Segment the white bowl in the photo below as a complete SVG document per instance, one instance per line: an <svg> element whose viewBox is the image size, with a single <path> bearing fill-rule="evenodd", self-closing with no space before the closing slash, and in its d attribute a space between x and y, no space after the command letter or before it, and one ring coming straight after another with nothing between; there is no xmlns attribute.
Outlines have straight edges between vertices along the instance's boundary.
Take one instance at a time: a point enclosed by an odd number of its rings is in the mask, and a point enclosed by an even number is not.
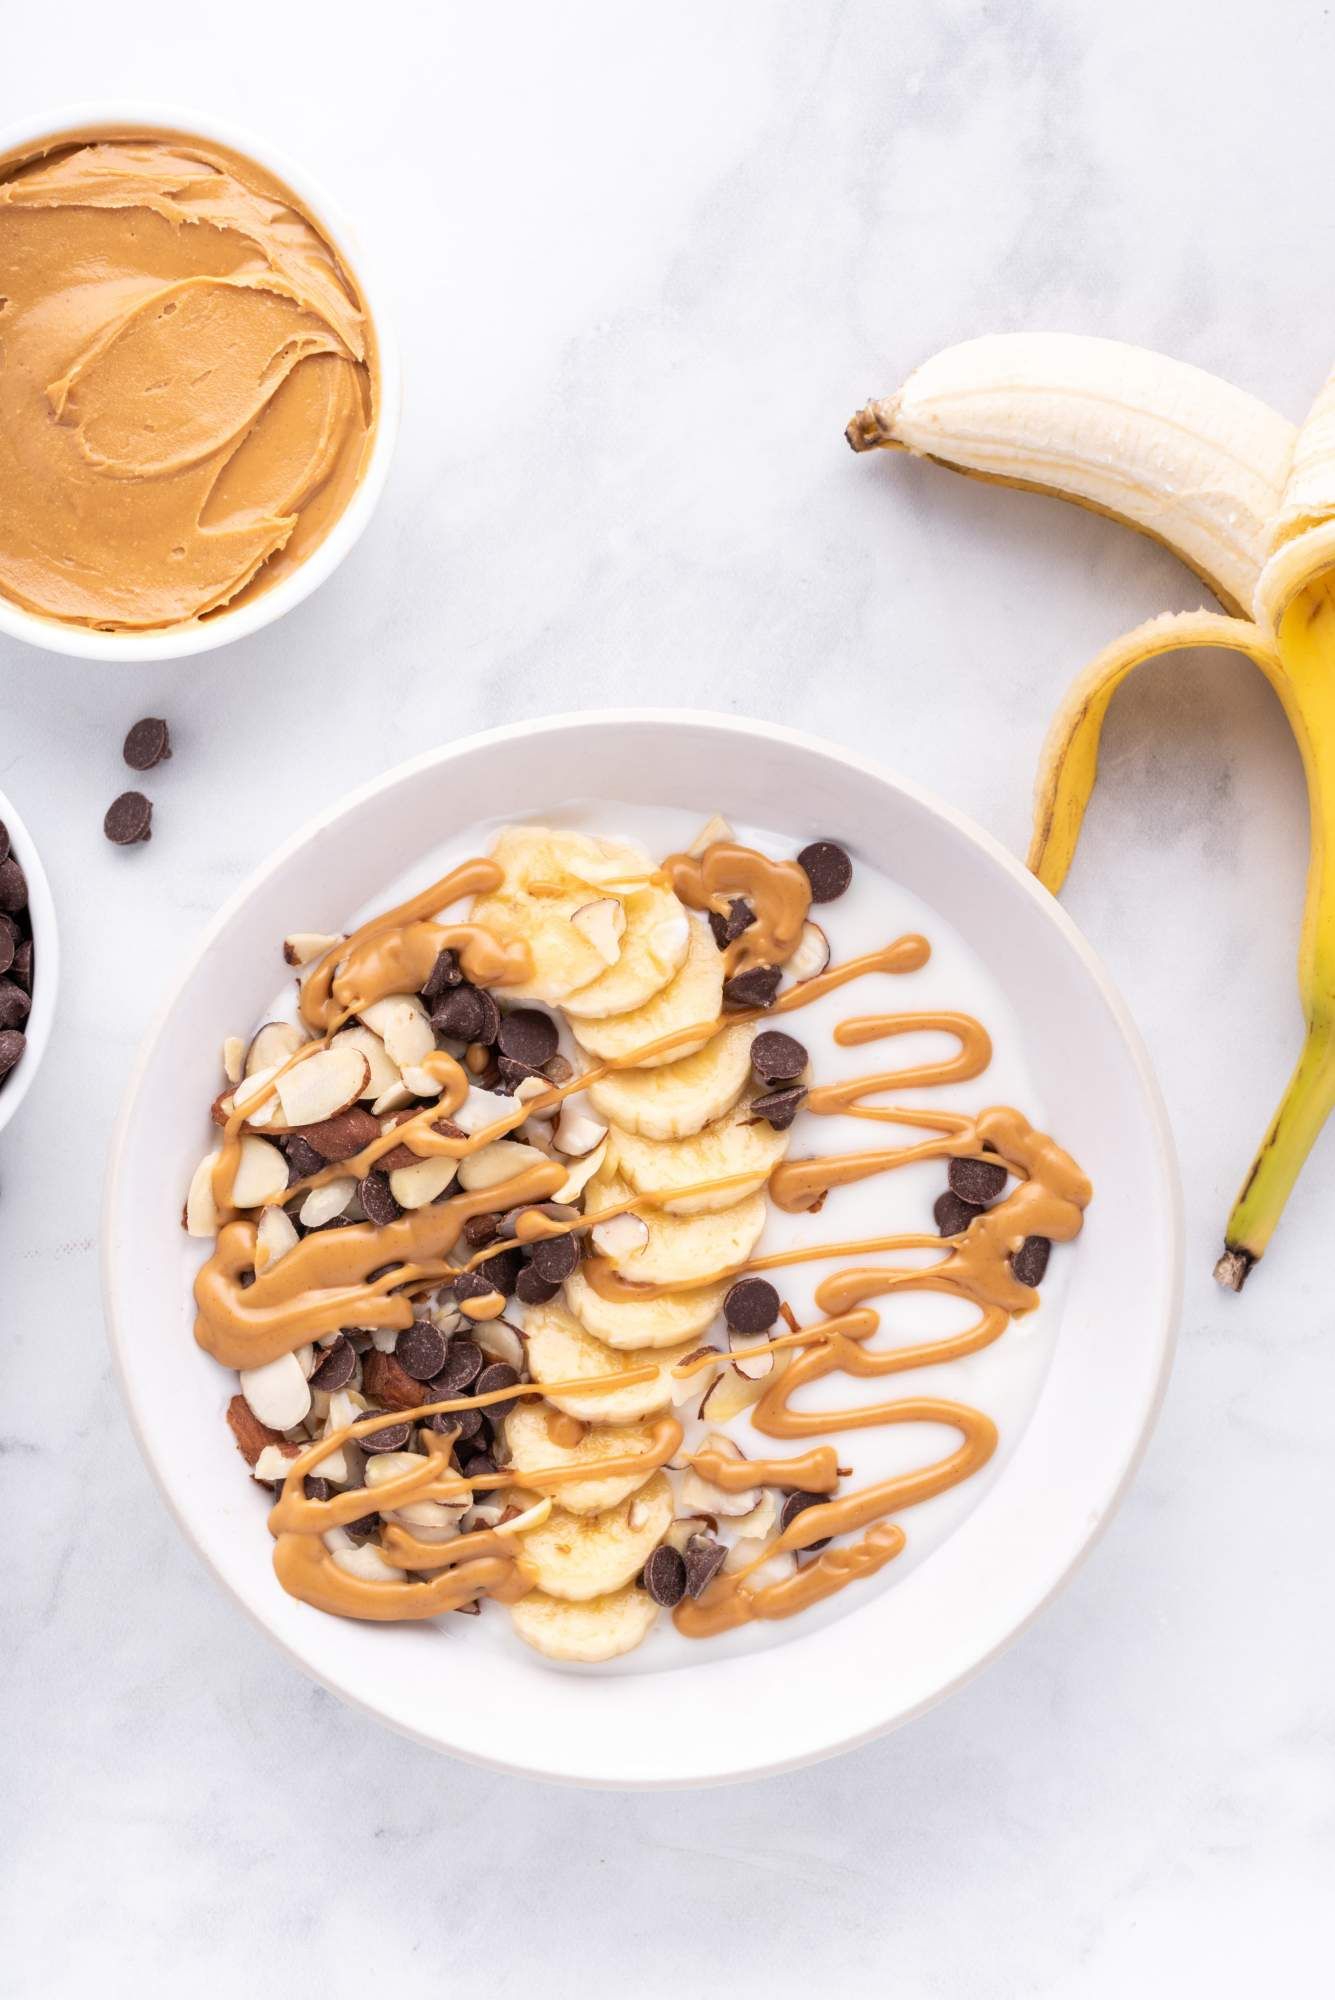
<svg viewBox="0 0 1335 2000"><path fill-rule="evenodd" d="M182 658L210 651L256 632L291 610L332 574L362 534L383 492L396 442L400 404L399 362L380 284L360 238L319 185L266 141L215 116L158 104L116 100L74 104L0 129L0 156L50 136L75 131L118 130L142 133L171 132L212 141L250 158L291 189L307 207L358 282L377 339L380 389L377 426L367 466L346 509L308 558L280 582L234 609L200 622L147 633L100 632L30 613L0 595L0 631L49 651L114 664Z"/></svg>
<svg viewBox="0 0 1335 2000"><path fill-rule="evenodd" d="M29 896L29 911L34 947L32 1006L23 1027L27 1046L19 1063L0 1084L0 1132L11 1122L34 1080L49 1041L54 1018L59 966L59 950L55 909L48 881L29 831L13 802L0 790L0 819L9 831L12 852L25 871Z"/></svg>
<svg viewBox="0 0 1335 2000"><path fill-rule="evenodd" d="M1082 1558L1122 1493L1149 1431L1166 1380L1180 1285L1180 1212L1173 1150L1154 1081L1136 1033L1100 965L1060 908L1017 862L965 819L859 757L785 729L720 716L646 711L561 717L488 732L426 755L374 782L307 827L255 876L215 920L140 1054L111 1149L103 1228L104 1292L113 1348L141 1446L186 1535L241 1604L293 1659L335 1692L428 1744L498 1768L601 1786L684 1786L775 1771L857 1744L916 1714L977 1671L1025 1626ZM382 1626L334 1620L285 1595L272 1574L269 1540L221 1414L231 1383L193 1341L189 1283L200 1253L177 1230L183 1190L200 1153L223 1040L271 1002L278 941L293 928L332 930L421 858L422 837L588 797L593 773L633 774L637 799L838 837L953 922L1009 994L1019 994L1058 1130L1092 1176L1098 1195L1070 1268L1050 1372L1012 1456L960 1527L902 1580L866 1590L844 1617L742 1658L718 1658L704 1645L688 1666L616 1675L563 1673L512 1646L483 1645L478 1627ZM837 1698L795 1699L800 1690L837 1690Z"/></svg>

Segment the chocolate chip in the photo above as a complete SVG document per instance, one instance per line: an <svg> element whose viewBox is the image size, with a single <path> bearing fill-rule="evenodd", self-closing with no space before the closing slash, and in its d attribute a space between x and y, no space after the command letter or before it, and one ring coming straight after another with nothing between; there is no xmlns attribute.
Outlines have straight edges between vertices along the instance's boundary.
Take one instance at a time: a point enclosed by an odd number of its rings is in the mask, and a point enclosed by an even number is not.
<svg viewBox="0 0 1335 2000"><path fill-rule="evenodd" d="M463 1478L467 1480L475 1480L495 1474L497 1469L494 1460L484 1452L475 1454L462 1463L460 1468Z"/></svg>
<svg viewBox="0 0 1335 2000"><path fill-rule="evenodd" d="M410 1441L412 1426L407 1420L384 1424L379 1430L360 1436L355 1440L364 1452L373 1453L403 1450ZM363 1412L367 1416L381 1412Z"/></svg>
<svg viewBox="0 0 1335 2000"><path fill-rule="evenodd" d="M498 1216L494 1214L484 1214L471 1217L465 1222L463 1232L465 1241L473 1248L478 1248L495 1239L500 1232L500 1224Z"/></svg>
<svg viewBox="0 0 1335 2000"><path fill-rule="evenodd" d="M298 1178L304 1178L321 1171L325 1163L323 1156L299 1133L285 1136L282 1145L290 1166Z"/></svg>
<svg viewBox="0 0 1335 2000"><path fill-rule="evenodd" d="M981 1159L962 1157L950 1159L948 1174L950 1188L959 1199L976 1209L987 1207L998 1198L1006 1184L1008 1176L1006 1168L999 1163Z"/></svg>
<svg viewBox="0 0 1335 2000"><path fill-rule="evenodd" d="M375 1170L363 1177L358 1184L358 1198L368 1221L380 1228L390 1226L403 1212L391 1190L388 1177L383 1171Z"/></svg>
<svg viewBox="0 0 1335 2000"><path fill-rule="evenodd" d="M152 804L145 795L136 791L128 791L118 796L104 815L104 834L113 844L126 846L148 841L151 837Z"/></svg>
<svg viewBox="0 0 1335 2000"><path fill-rule="evenodd" d="M557 1052L558 1034L556 1024L548 1014L532 1008L517 1008L503 1015L499 1021L498 1044L502 1055L538 1069Z"/></svg>
<svg viewBox="0 0 1335 2000"><path fill-rule="evenodd" d="M507 1298L512 1295L523 1263L522 1254L518 1249L508 1249L484 1260L472 1275L484 1280L484 1289L494 1289Z"/></svg>
<svg viewBox="0 0 1335 2000"><path fill-rule="evenodd" d="M667 1544L662 1544L653 1551L645 1564L642 1578L643 1586L654 1602L666 1609L673 1609L686 1594L687 1574L684 1558L676 1549Z"/></svg>
<svg viewBox="0 0 1335 2000"><path fill-rule="evenodd" d="M473 1390L474 1394L481 1395L516 1386L520 1379L516 1370L506 1363L494 1362L484 1368L477 1378ZM500 1416L513 1407L513 1400L507 1400L491 1406L492 1417Z"/></svg>
<svg viewBox="0 0 1335 2000"><path fill-rule="evenodd" d="M126 736L123 747L124 762L137 771L147 771L171 756L170 734L166 720L154 717L145 717L133 725Z"/></svg>
<svg viewBox="0 0 1335 2000"><path fill-rule="evenodd" d="M793 1036L774 1030L766 1030L756 1036L751 1047L751 1064L756 1077L770 1085L794 1083L807 1068L809 1057L806 1047Z"/></svg>
<svg viewBox="0 0 1335 2000"><path fill-rule="evenodd" d="M529 1064L514 1058L502 1056L497 1065L499 1083L506 1093L512 1093L520 1083L531 1078L542 1078L542 1072Z"/></svg>
<svg viewBox="0 0 1335 2000"><path fill-rule="evenodd" d="M26 1048L26 1036L16 1028L0 1028L0 1076L5 1075L17 1065Z"/></svg>
<svg viewBox="0 0 1335 2000"><path fill-rule="evenodd" d="M780 1307L779 1296L774 1286L763 1278L742 1278L730 1288L724 1299L724 1316L729 1327L738 1332L753 1335L767 1331L778 1319Z"/></svg>
<svg viewBox="0 0 1335 2000"><path fill-rule="evenodd" d="M689 1538L684 1554L685 1590L692 1599L699 1598L722 1566L727 1554L726 1547L709 1536L697 1534Z"/></svg>
<svg viewBox="0 0 1335 2000"><path fill-rule="evenodd" d="M785 1530L802 1511L821 1503L825 1496L799 1491L788 1493L783 1503L780 1514L780 1531ZM827 1546L831 1538L827 1536L803 1545L808 1550L816 1551Z"/></svg>
<svg viewBox="0 0 1335 2000"><path fill-rule="evenodd" d="M485 1356L477 1343L465 1336L456 1336L450 1340L443 1366L431 1383L432 1394L437 1398L462 1395L476 1379L484 1366Z"/></svg>
<svg viewBox="0 0 1335 2000"><path fill-rule="evenodd" d="M1011 1258L1012 1271L1018 1282L1031 1287L1037 1287L1045 1275L1051 1251L1051 1241L1043 1236L1032 1235L1026 1237L1021 1247Z"/></svg>
<svg viewBox="0 0 1335 2000"><path fill-rule="evenodd" d="M345 1335L341 1335L324 1353L323 1357L309 1379L311 1387L331 1393L345 1387L352 1380L356 1370L356 1352Z"/></svg>
<svg viewBox="0 0 1335 2000"><path fill-rule="evenodd" d="M777 994L781 978L781 970L778 966L764 965L751 968L725 981L722 991L724 1008L735 1010L769 1007Z"/></svg>
<svg viewBox="0 0 1335 2000"><path fill-rule="evenodd" d="M537 1275L548 1283L558 1283L571 1275L580 1261L579 1243L572 1233L536 1241L532 1246L530 1264Z"/></svg>
<svg viewBox="0 0 1335 2000"><path fill-rule="evenodd" d="M495 1043L500 1030L501 1018L499 1006L491 994L485 991L480 991L480 997L483 1003L484 1018L481 1030L473 1039L481 1045L488 1046Z"/></svg>
<svg viewBox="0 0 1335 2000"><path fill-rule="evenodd" d="M316 1475L306 1475L303 1482L304 1494L307 1499L323 1502L330 1499L334 1490L331 1482L326 1478Z"/></svg>
<svg viewBox="0 0 1335 2000"><path fill-rule="evenodd" d="M20 943L15 953L12 969L13 978L27 992L31 994L34 946L32 939L27 939Z"/></svg>
<svg viewBox="0 0 1335 2000"><path fill-rule="evenodd" d="M774 1130L783 1131L791 1126L807 1094L805 1086L793 1086L759 1095L751 1101L749 1108L753 1120L760 1119L769 1123Z"/></svg>
<svg viewBox="0 0 1335 2000"><path fill-rule="evenodd" d="M459 1272L452 1280L450 1288L458 1300L473 1300L496 1295L498 1288L495 1284L484 1276L480 1268L475 1270Z"/></svg>
<svg viewBox="0 0 1335 2000"><path fill-rule="evenodd" d="M438 1001L452 988L462 983L464 977L457 951L447 947L439 953L425 984L420 990L422 999L430 1004Z"/></svg>
<svg viewBox="0 0 1335 2000"><path fill-rule="evenodd" d="M744 898L732 898L726 914L715 911L709 911L708 921L717 946L723 951L755 923L754 911Z"/></svg>
<svg viewBox="0 0 1335 2000"><path fill-rule="evenodd" d="M843 847L831 841L818 841L810 844L798 854L797 859L811 884L811 899L813 903L826 903L837 899L845 893L851 882L853 873L851 859Z"/></svg>
<svg viewBox="0 0 1335 2000"><path fill-rule="evenodd" d="M515 1288L515 1295L524 1305L540 1305L548 1303L558 1295L561 1289L560 1283L547 1281L529 1264L520 1271Z"/></svg>
<svg viewBox="0 0 1335 2000"><path fill-rule="evenodd" d="M19 942L17 927L9 916L0 914L0 976L8 973L13 965Z"/></svg>
<svg viewBox="0 0 1335 2000"><path fill-rule="evenodd" d="M359 1106L352 1106L323 1121L303 1126L298 1134L324 1163L339 1162L352 1157L382 1135L379 1121L368 1111Z"/></svg>
<svg viewBox="0 0 1335 2000"><path fill-rule="evenodd" d="M953 1191L947 1190L938 1197L933 1207L933 1216L942 1237L960 1235L967 1228L978 1212L976 1208L963 1201Z"/></svg>
<svg viewBox="0 0 1335 2000"><path fill-rule="evenodd" d="M376 1534L379 1526L378 1513L373 1510L368 1514L343 1524L345 1531L356 1544L364 1543Z"/></svg>
<svg viewBox="0 0 1335 2000"><path fill-rule="evenodd" d="M482 1040L481 1031L488 1019L482 992L474 986L464 983L447 990L432 1009L431 1024L436 1033L451 1039L469 1043Z"/></svg>
<svg viewBox="0 0 1335 2000"><path fill-rule="evenodd" d="M19 985L11 980L0 978L0 1029L14 1029L27 1018L31 1004L28 996Z"/></svg>
<svg viewBox="0 0 1335 2000"><path fill-rule="evenodd" d="M439 1375L446 1363L448 1347L446 1336L431 1321L415 1320L409 1327L400 1333L395 1346L394 1357L407 1375L420 1382L429 1382Z"/></svg>
<svg viewBox="0 0 1335 2000"><path fill-rule="evenodd" d="M25 874L19 861L11 855L0 863L0 910L16 913L25 909L28 903L28 888Z"/></svg>
<svg viewBox="0 0 1335 2000"><path fill-rule="evenodd" d="M476 1410L439 1411L427 1420L428 1427L441 1434L453 1432L460 1444L480 1436L484 1429L482 1413ZM439 1383L429 1385L424 1400L443 1400L462 1393L458 1390L442 1389Z"/></svg>

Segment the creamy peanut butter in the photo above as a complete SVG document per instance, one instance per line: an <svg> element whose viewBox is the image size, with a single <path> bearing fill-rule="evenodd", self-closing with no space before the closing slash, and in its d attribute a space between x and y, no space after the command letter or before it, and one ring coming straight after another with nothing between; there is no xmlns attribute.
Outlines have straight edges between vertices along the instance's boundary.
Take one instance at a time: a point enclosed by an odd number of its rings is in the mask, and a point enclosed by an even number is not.
<svg viewBox="0 0 1335 2000"><path fill-rule="evenodd" d="M305 560L346 508L366 465L379 411L374 332L355 280L316 221L288 189L253 162L209 142L178 134L105 131L62 134L0 160L0 594L38 615L104 630L153 630L210 617L270 587Z"/></svg>

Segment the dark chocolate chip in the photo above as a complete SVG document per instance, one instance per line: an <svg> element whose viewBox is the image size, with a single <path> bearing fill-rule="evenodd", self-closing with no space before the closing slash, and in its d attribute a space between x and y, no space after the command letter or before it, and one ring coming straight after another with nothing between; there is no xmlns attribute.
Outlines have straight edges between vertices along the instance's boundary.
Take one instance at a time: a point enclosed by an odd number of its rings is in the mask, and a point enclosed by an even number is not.
<svg viewBox="0 0 1335 2000"><path fill-rule="evenodd" d="M766 1030L756 1036L751 1047L752 1068L759 1079L770 1085L789 1084L797 1081L807 1067L809 1059L808 1052L804 1045L794 1037L780 1031Z"/></svg>
<svg viewBox="0 0 1335 2000"><path fill-rule="evenodd" d="M27 939L20 943L15 953L12 969L13 979L27 992L31 994L34 947L32 939Z"/></svg>
<svg viewBox="0 0 1335 2000"><path fill-rule="evenodd" d="M327 1119L302 1127L299 1135L319 1156L322 1162L337 1162L350 1158L382 1135L380 1125L370 1112L359 1106L352 1106Z"/></svg>
<svg viewBox="0 0 1335 2000"><path fill-rule="evenodd" d="M727 914L714 911L709 912L708 921L717 946L723 951L755 923L755 915L749 903L743 898L731 898Z"/></svg>
<svg viewBox="0 0 1335 2000"><path fill-rule="evenodd" d="M725 981L721 995L725 1009L737 1010L769 1007L776 997L781 979L781 970L778 966L764 965L751 968Z"/></svg>
<svg viewBox="0 0 1335 2000"><path fill-rule="evenodd" d="M310 1378L310 1387L332 1393L345 1387L352 1379L356 1370L356 1352L345 1334L341 1336L328 1348Z"/></svg>
<svg viewBox="0 0 1335 2000"><path fill-rule="evenodd" d="M821 1503L826 1496L798 1491L787 1494L780 1513L780 1530L785 1530L802 1511ZM803 1545L806 1549L814 1551L826 1547L831 1538L827 1536Z"/></svg>
<svg viewBox="0 0 1335 2000"><path fill-rule="evenodd" d="M303 1484L305 1498L315 1501L328 1501L333 1493L333 1485L329 1480L318 1475L305 1475Z"/></svg>
<svg viewBox="0 0 1335 2000"><path fill-rule="evenodd" d="M497 1237L500 1232L500 1224L498 1216L494 1214L483 1214L470 1217L464 1224L463 1234L465 1240L472 1248L480 1248Z"/></svg>
<svg viewBox="0 0 1335 2000"><path fill-rule="evenodd" d="M557 1283L570 1276L580 1262L579 1244L574 1234L566 1234L536 1241L531 1248L531 1268L547 1283Z"/></svg>
<svg viewBox="0 0 1335 2000"><path fill-rule="evenodd" d="M471 1409L437 1412L427 1420L428 1427L441 1434L453 1432L460 1444L481 1436L484 1430L482 1412ZM460 1390L442 1388L439 1382L428 1385L424 1400L444 1400L462 1394Z"/></svg>
<svg viewBox="0 0 1335 2000"><path fill-rule="evenodd" d="M516 1386L520 1379L516 1370L507 1363L495 1362L485 1367L476 1379L472 1394L481 1395ZM506 1400L489 1407L493 1418L502 1415L513 1406L513 1400Z"/></svg>
<svg viewBox="0 0 1335 2000"><path fill-rule="evenodd" d="M325 1163L323 1156L313 1147L305 1137L298 1133L287 1136L282 1143L290 1168L298 1178L303 1178L321 1171Z"/></svg>
<svg viewBox="0 0 1335 2000"><path fill-rule="evenodd" d="M502 1055L537 1069L558 1052L558 1033L556 1024L548 1014L532 1008L517 1008L501 1016L499 1024L498 1045Z"/></svg>
<svg viewBox="0 0 1335 2000"><path fill-rule="evenodd" d="M421 990L421 996L427 1003L434 1003L440 999L452 988L461 984L464 976L457 951L449 948L440 951L430 974Z"/></svg>
<svg viewBox="0 0 1335 2000"><path fill-rule="evenodd" d="M496 1295L497 1285L482 1275L481 1269L461 1271L452 1279L450 1288L458 1300L472 1300Z"/></svg>
<svg viewBox="0 0 1335 2000"><path fill-rule="evenodd" d="M1051 1241L1044 1236L1030 1235L1025 1238L1021 1247L1011 1258L1012 1271L1018 1282L1031 1287L1037 1287L1045 1275L1051 1251Z"/></svg>
<svg viewBox="0 0 1335 2000"><path fill-rule="evenodd" d="M358 1197L367 1219L378 1228L388 1227L403 1213L391 1190L388 1176L382 1171L374 1170L363 1177L358 1183Z"/></svg>
<svg viewBox="0 0 1335 2000"><path fill-rule="evenodd" d="M25 874L19 861L10 854L0 865L0 910L16 913L25 909L28 903L28 888Z"/></svg>
<svg viewBox="0 0 1335 2000"><path fill-rule="evenodd" d="M792 1086L759 1095L751 1101L749 1108L752 1119L760 1119L769 1123L774 1130L783 1131L791 1126L807 1094L805 1086Z"/></svg>
<svg viewBox="0 0 1335 2000"><path fill-rule="evenodd" d="M845 849L836 843L822 840L809 844L796 856L811 885L811 901L818 904L830 902L842 896L850 885L853 873L851 860Z"/></svg>
<svg viewBox="0 0 1335 2000"><path fill-rule="evenodd" d="M499 1083L506 1093L512 1093L522 1081L535 1077L542 1078L542 1072L529 1064L514 1058L502 1056L497 1063Z"/></svg>
<svg viewBox="0 0 1335 2000"><path fill-rule="evenodd" d="M479 996L483 1004L483 1023L480 1031L472 1040L485 1046L490 1046L496 1042L501 1023L501 1016L499 1007L492 995L484 990L479 989Z"/></svg>
<svg viewBox="0 0 1335 2000"><path fill-rule="evenodd" d="M486 1288L495 1289L507 1298L513 1294L516 1282L523 1263L522 1253L517 1249L506 1249L484 1260L477 1268L473 1275L484 1280Z"/></svg>
<svg viewBox="0 0 1335 2000"><path fill-rule="evenodd" d="M525 1265L519 1274L515 1288L515 1295L524 1305L540 1305L548 1303L558 1295L561 1289L560 1283L544 1280L532 1265Z"/></svg>
<svg viewBox="0 0 1335 2000"><path fill-rule="evenodd" d="M18 937L17 928L8 916L0 916L0 976L9 972L14 962L15 954L18 948Z"/></svg>
<svg viewBox="0 0 1335 2000"><path fill-rule="evenodd" d="M379 1524L378 1513L373 1510L368 1514L343 1524L345 1530L354 1543L361 1544L372 1538L378 1530Z"/></svg>
<svg viewBox="0 0 1335 2000"><path fill-rule="evenodd" d="M933 1205L933 1216L942 1237L963 1234L978 1213L976 1208L965 1202L948 1189L939 1196Z"/></svg>
<svg viewBox="0 0 1335 2000"><path fill-rule="evenodd" d="M128 791L118 796L104 815L104 834L114 845L128 846L151 839L152 804L145 795L136 791Z"/></svg>
<svg viewBox="0 0 1335 2000"><path fill-rule="evenodd" d="M479 1452L468 1458L460 1467L461 1475L467 1480L474 1480L495 1474L497 1468L492 1458L484 1452Z"/></svg>
<svg viewBox="0 0 1335 2000"><path fill-rule="evenodd" d="M436 1033L451 1039L469 1043L479 1040L480 1032L488 1019L482 992L471 984L463 983L448 989L436 1003L431 1014L431 1024Z"/></svg>
<svg viewBox="0 0 1335 2000"><path fill-rule="evenodd" d="M737 1332L752 1335L765 1333L779 1317L780 1301L776 1288L765 1279L751 1277L741 1279L730 1288L724 1300L724 1315L728 1326Z"/></svg>
<svg viewBox="0 0 1335 2000"><path fill-rule="evenodd" d="M147 771L171 756L170 733L166 722L163 718L145 717L133 725L127 734L123 747L124 762L136 771Z"/></svg>
<svg viewBox="0 0 1335 2000"><path fill-rule="evenodd" d="M23 1055L26 1047L26 1038L23 1032L15 1028L0 1029L0 1076L4 1076L15 1067Z"/></svg>
<svg viewBox="0 0 1335 2000"><path fill-rule="evenodd" d="M393 1356L405 1373L416 1381L430 1382L440 1374L446 1363L448 1344L445 1334L430 1321L416 1320L399 1334Z"/></svg>
<svg viewBox="0 0 1335 2000"><path fill-rule="evenodd" d="M960 1157L951 1159L948 1174L950 1188L960 1200L976 1209L987 1207L999 1197L1005 1187L1008 1176L1006 1168L1001 1163L975 1158Z"/></svg>
<svg viewBox="0 0 1335 2000"><path fill-rule="evenodd" d="M699 1598L722 1566L727 1554L726 1547L708 1535L696 1534L689 1539L684 1554L684 1564L686 1591L691 1598Z"/></svg>
<svg viewBox="0 0 1335 2000"><path fill-rule="evenodd" d="M463 1394L477 1378L485 1363L485 1357L479 1345L466 1336L455 1336L449 1342L444 1364L431 1385L433 1394L440 1398Z"/></svg>
<svg viewBox="0 0 1335 2000"><path fill-rule="evenodd" d="M673 1609L686 1594L687 1574L684 1558L676 1549L667 1544L662 1544L653 1551L645 1565L643 1573L643 1586L654 1602L666 1609Z"/></svg>
<svg viewBox="0 0 1335 2000"><path fill-rule="evenodd" d="M0 978L0 1029L13 1029L26 1019L30 1010L31 1003L27 994L18 984L8 979Z"/></svg>
<svg viewBox="0 0 1335 2000"><path fill-rule="evenodd" d="M364 1452L373 1453L403 1450L410 1441L412 1425L407 1421L396 1421L383 1425L380 1429L360 1436L355 1440ZM368 1411L362 1415L381 1414Z"/></svg>

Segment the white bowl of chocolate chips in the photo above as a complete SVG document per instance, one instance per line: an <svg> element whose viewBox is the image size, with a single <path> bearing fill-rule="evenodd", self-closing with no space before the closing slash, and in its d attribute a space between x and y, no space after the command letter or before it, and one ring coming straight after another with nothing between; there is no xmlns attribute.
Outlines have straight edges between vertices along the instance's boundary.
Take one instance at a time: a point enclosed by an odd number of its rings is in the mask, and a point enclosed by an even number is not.
<svg viewBox="0 0 1335 2000"><path fill-rule="evenodd" d="M47 1044L54 1014L58 956L55 914L49 886L33 842L16 806L0 791L0 1131L11 1121L31 1086Z"/></svg>
<svg viewBox="0 0 1335 2000"><path fill-rule="evenodd" d="M103 1232L106 1310L123 1387L145 1455L186 1536L233 1597L297 1664L345 1699L430 1746L497 1768L596 1786L690 1786L771 1772L851 1748L919 1713L982 1668L1037 1614L1085 1554L1127 1486L1166 1382L1180 1283L1180 1221L1174 1155L1151 1072L1126 1011L1069 918L1017 862L959 815L854 754L780 728L723 716L642 711L550 718L459 741L380 778L303 830L226 906L201 943L139 1057L112 1150ZM756 1074L742 1108L784 1135L762 1194L763 1230L724 1275L783 1306L774 1334L801 1358L725 1427L762 1486L760 1557L711 1568L737 1524L702 1511L699 1480L737 1494L719 1454L701 1470L696 1398L652 1419L665 1441L653 1460L680 1516L630 1591L643 1629L590 1665L611 1614L515 1589L517 1562L494 1557L495 1600L459 1616L442 1563L421 1560L370 1511L356 1548L317 1511L349 1496L306 1484L305 1455L285 1481L280 1512L236 1429L238 1374L273 1287L244 1269L220 1278L222 1246L180 1228L183 1198L210 1144L224 1042L253 1035L294 993L282 941L341 936L443 878L518 822L638 842L705 935L742 965L728 890L751 896L751 939L782 930L761 907L770 881L810 882L822 950L794 954L777 993L724 992L722 1005L783 1014L766 1046L800 1038L801 1078ZM547 1288L515 1281L503 1314L534 1385L488 1430L496 1480L531 1447L542 1374L529 1334ZM644 1240L664 1249L651 1194L634 1194L641 1222L593 1232L562 1299L617 1298ZM351 1317L363 1387L410 1368L428 1300L377 1350ZM382 1269L361 1271L381 1223L330 1213L360 1286L395 1291ZM741 1307L727 1302L703 1341L723 1356L675 1363L737 1376ZM616 1171L638 1190L668 1153L627 1143L613 1115ZM322 1221L306 1207L289 1256L323 1274ZM460 1198L447 1190L405 1219L419 1248ZM617 1028L588 1010L571 1025L595 1062ZM589 1425L563 1417L546 1444L575 1452ZM478 1445L469 1463L447 1442L445 1479L481 1477ZM617 912L579 913L592 944ZM499 973L492 994L503 1019L515 1003ZM541 1449L521 1470L551 1476ZM388 1545L409 1572L377 1566Z"/></svg>

